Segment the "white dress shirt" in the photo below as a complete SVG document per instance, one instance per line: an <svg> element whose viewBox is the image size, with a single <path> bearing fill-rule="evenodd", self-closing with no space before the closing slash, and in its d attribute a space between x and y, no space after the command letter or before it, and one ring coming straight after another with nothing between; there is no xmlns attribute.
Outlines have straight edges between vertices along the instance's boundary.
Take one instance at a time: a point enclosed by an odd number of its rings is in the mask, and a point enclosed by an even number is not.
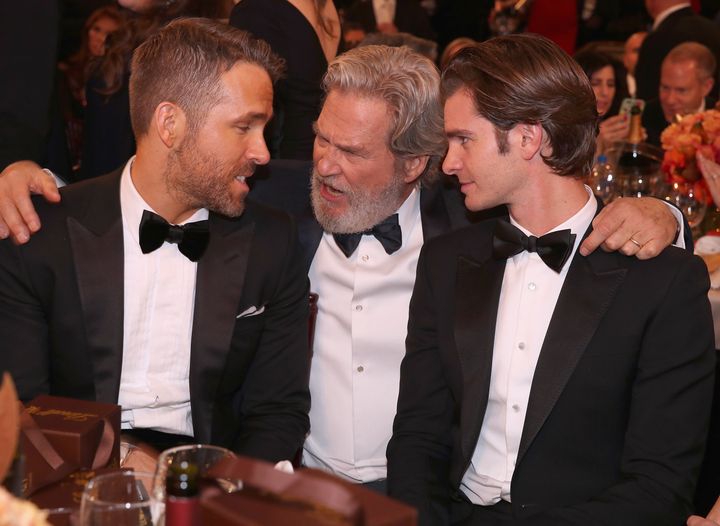
<svg viewBox="0 0 720 526"><path fill-rule="evenodd" d="M414 190L397 212L402 232L402 247L391 255L387 254L380 243L371 235L363 236L357 249L348 259L338 248L331 234L324 233L310 268L311 289L319 294L318 308L310 380L312 404L310 412L311 431L305 443L303 459L306 466L324 469L354 482L367 482L386 478L386 447L391 436L399 388L400 366L405 350L409 304L414 284L419 253L423 243L419 190Z"/></svg>
<svg viewBox="0 0 720 526"><path fill-rule="evenodd" d="M574 216L549 231L569 229L576 235L572 253L559 274L550 269L537 254L524 251L507 260L499 299L490 383L489 397L480 435L472 457L472 461L461 482L461 489L472 503L491 506L501 500L511 501L510 487L518 452L535 369L547 330L572 259L597 210L597 204L590 188L586 186L588 201ZM532 234L510 217L510 221L528 235Z"/></svg>
<svg viewBox="0 0 720 526"><path fill-rule="evenodd" d="M158 249L148 254L142 254L139 244L139 226L143 210L154 211L138 193L132 181L131 170L133 158L126 165L121 177L120 190L124 245L124 315L122 368L118 403L122 406L122 428L150 428L160 431L192 436L193 432L190 404L189 377L190 353L197 265L180 253L176 244L165 243ZM208 219L208 211L202 208L185 222L191 222Z"/></svg>
<svg viewBox="0 0 720 526"><path fill-rule="evenodd" d="M377 26L378 25L385 24L389 24L394 22L396 7L396 0L373 0L373 8Z"/></svg>

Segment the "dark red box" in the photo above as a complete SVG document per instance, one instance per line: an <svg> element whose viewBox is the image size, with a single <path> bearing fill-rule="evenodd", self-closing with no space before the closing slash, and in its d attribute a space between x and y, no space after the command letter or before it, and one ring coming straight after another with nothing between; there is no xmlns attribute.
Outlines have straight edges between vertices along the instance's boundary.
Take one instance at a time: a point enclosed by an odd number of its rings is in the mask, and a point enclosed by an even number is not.
<svg viewBox="0 0 720 526"><path fill-rule="evenodd" d="M417 526L417 511L411 507L358 485L347 482L324 472L312 469L302 469L293 474L286 474L273 469L272 464L243 457L222 460L207 473L210 478L232 481L241 480L244 488L236 493L215 495L210 492L202 494L201 505L203 523L215 526L283 526L290 524L297 526Z"/></svg>
<svg viewBox="0 0 720 526"><path fill-rule="evenodd" d="M120 405L101 403L44 395L37 397L27 404L26 412L33 420L24 422L21 431L22 447L26 457L25 470L26 480L24 494L28 495L47 484L58 481L73 471L95 469L119 466L120 426ZM60 468L54 467L48 459L59 456L64 463ZM38 428L42 436L38 437Z"/></svg>

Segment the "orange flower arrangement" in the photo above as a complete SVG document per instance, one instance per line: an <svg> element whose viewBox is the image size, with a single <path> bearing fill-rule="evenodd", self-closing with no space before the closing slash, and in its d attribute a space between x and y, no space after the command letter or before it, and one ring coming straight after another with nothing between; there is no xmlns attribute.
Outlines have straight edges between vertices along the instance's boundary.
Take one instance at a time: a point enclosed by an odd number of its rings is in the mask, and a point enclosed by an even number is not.
<svg viewBox="0 0 720 526"><path fill-rule="evenodd" d="M692 185L695 194L703 199L707 204L712 204L712 198L706 184L697 167L695 159L698 152L716 162L720 162L720 111L714 109L699 113L688 115L667 127L661 135L662 146L665 151L661 169L667 174L668 180L671 184L679 183Z"/></svg>

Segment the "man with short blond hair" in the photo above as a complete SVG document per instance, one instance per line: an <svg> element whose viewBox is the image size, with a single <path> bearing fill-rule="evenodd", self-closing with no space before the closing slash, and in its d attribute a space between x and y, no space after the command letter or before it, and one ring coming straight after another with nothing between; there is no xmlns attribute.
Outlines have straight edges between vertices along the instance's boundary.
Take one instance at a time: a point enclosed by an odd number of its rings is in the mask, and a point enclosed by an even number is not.
<svg viewBox="0 0 720 526"><path fill-rule="evenodd" d="M714 85L716 66L715 58L709 49L703 45L695 42L686 42L675 47L663 60L658 98L648 103L643 114L643 123L648 135L647 142L660 146L662 131L674 121L686 115L697 113L713 108L716 100L709 95Z"/></svg>
<svg viewBox="0 0 720 526"><path fill-rule="evenodd" d="M645 6L653 21L652 28L643 42L639 54L635 74L637 85L637 97L647 101L657 96L660 79L662 63L665 57L673 48L682 43L690 41L700 43L709 48L717 60L720 60L720 32L717 25L712 21L694 12L689 1L679 0L645 0Z"/></svg>

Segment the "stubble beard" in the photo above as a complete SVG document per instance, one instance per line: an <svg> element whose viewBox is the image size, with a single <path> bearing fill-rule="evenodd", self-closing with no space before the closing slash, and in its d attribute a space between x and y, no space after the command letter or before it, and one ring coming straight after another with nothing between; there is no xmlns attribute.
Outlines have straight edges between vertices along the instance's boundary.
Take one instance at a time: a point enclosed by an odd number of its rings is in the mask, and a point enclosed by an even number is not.
<svg viewBox="0 0 720 526"><path fill-rule="evenodd" d="M170 153L165 170L164 179L170 192L189 207L198 209L204 208L227 217L239 217L244 211L247 192L243 193L240 197L232 194L230 189L235 177L239 175L251 176L255 166L250 163L244 162L239 166L230 166L215 159L202 152L192 138L183 142L177 150Z"/></svg>

